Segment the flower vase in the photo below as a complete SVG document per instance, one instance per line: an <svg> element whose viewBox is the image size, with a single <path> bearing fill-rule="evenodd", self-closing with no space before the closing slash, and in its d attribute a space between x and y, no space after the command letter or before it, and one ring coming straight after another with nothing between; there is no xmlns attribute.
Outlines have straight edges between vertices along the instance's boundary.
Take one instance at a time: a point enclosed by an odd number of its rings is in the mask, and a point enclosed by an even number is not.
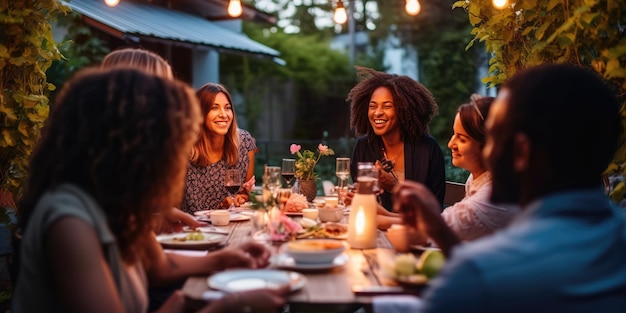
<svg viewBox="0 0 626 313"><path fill-rule="evenodd" d="M317 195L317 190L316 181L312 179L308 179L306 180L299 180L299 187L300 191L299 192L306 197L307 201L312 202L313 200Z"/></svg>

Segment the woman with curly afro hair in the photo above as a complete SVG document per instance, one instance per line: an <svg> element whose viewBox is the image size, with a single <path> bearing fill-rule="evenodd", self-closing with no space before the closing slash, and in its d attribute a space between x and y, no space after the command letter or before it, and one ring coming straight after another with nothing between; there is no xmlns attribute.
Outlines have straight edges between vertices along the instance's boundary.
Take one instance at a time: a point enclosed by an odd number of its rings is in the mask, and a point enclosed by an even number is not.
<svg viewBox="0 0 626 313"><path fill-rule="evenodd" d="M391 190L398 181L411 180L423 183L431 189L442 204L445 191L445 168L442 150L435 139L429 135L429 124L433 116L438 113L438 107L430 91L410 77L380 72L367 68L357 66L357 76L362 80L350 90L347 100L351 105L350 125L357 135L362 137L358 138L353 151L351 162L351 177L356 180L357 162L375 162L377 167L383 169L380 173L379 187L384 191L379 197L382 205L388 212L392 210Z"/></svg>

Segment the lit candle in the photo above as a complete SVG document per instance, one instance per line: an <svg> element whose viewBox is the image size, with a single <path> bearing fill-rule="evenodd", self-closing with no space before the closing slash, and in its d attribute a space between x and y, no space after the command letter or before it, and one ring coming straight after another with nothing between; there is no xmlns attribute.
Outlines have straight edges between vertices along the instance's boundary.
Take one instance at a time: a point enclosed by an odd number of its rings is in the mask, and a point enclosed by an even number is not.
<svg viewBox="0 0 626 313"><path fill-rule="evenodd" d="M373 190L377 182L377 176L378 172L373 167L371 162L367 164L359 164L359 176L357 179L357 189L352 201L349 219L348 236L347 240L351 248L364 249L375 248L377 231L376 220L376 215L377 201Z"/></svg>

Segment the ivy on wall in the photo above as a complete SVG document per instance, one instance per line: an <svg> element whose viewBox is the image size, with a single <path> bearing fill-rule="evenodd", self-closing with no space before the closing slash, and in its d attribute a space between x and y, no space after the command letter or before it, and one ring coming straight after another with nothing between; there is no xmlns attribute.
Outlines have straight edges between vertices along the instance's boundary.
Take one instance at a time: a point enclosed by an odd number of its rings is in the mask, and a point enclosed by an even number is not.
<svg viewBox="0 0 626 313"><path fill-rule="evenodd" d="M54 60L58 60L62 57L53 38L50 22L56 15L69 12L69 8L54 0L40 0L36 1L20 0L2 0L0 4L0 126L0 189L7 190L17 200L21 194L29 157L40 136L40 131L49 113L48 93L56 87L46 81L46 71Z"/></svg>
<svg viewBox="0 0 626 313"><path fill-rule="evenodd" d="M622 104L622 123L626 128L626 2L622 0L555 0L543 1L535 0L513 1L503 9L494 8L491 1L483 0L466 0L454 2L453 8L461 8L465 10L473 28L471 34L475 37L468 43L467 48L479 42L484 44L490 56L489 65L489 75L482 81L491 86L497 86L520 69L544 63L571 63L592 68L613 85ZM626 174L626 138L623 133L620 147L606 174ZM610 196L614 201L624 200L626 185L623 180L616 185Z"/></svg>

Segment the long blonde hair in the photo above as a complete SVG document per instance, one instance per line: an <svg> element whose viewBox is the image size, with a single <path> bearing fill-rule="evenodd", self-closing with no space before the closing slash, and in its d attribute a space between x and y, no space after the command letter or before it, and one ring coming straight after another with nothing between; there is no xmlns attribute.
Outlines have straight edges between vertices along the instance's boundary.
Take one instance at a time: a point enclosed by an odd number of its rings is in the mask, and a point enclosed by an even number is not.
<svg viewBox="0 0 626 313"><path fill-rule="evenodd" d="M234 107L232 98L228 91L223 85L214 83L207 83L201 87L195 92L200 104L202 116L206 117L213 104L218 93L223 93L227 98L233 109L233 117L231 125L225 137L223 149L223 158L229 166L233 166L238 162L239 156L239 148L240 142ZM204 123L199 138L192 150L191 157L191 162L198 166L206 166L210 165L209 154L211 152L210 143L210 138L211 134Z"/></svg>
<svg viewBox="0 0 626 313"><path fill-rule="evenodd" d="M113 51L105 56L101 63L101 68L121 67L128 66L141 69L155 75L166 78L173 78L173 73L171 67L165 59L153 52L146 50L135 48L124 48L122 49Z"/></svg>

